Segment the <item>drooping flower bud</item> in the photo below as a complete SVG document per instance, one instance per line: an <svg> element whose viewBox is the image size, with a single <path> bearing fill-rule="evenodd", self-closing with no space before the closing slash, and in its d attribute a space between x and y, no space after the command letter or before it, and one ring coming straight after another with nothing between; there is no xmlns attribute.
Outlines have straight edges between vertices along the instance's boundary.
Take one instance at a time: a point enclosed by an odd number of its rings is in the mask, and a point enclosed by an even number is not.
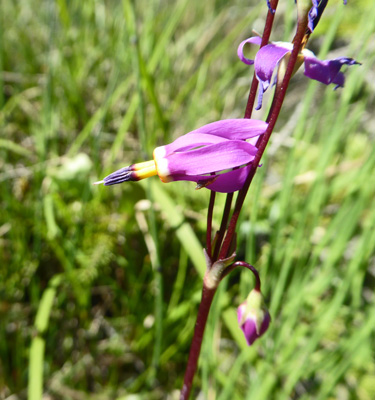
<svg viewBox="0 0 375 400"><path fill-rule="evenodd" d="M252 345L254 341L264 334L268 328L271 320L270 314L265 306L263 297L260 291L254 288L249 294L245 302L240 305L237 310L238 323L244 334L248 345Z"/></svg>

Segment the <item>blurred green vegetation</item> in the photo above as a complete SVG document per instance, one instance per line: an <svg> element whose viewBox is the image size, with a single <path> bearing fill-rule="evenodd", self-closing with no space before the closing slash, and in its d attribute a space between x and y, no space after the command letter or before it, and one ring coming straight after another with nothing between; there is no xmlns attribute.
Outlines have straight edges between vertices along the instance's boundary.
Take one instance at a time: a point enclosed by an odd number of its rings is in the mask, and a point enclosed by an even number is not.
<svg viewBox="0 0 375 400"><path fill-rule="evenodd" d="M153 148L210 121L243 116L252 71L236 59L236 45L255 29L261 32L266 14L266 1L151 1L3 0L0 5L0 202L0 399L7 399L74 399L157 399L178 398L199 300L204 265L202 247L209 190L194 191L193 183L179 182L165 186L156 177L146 182L107 187L92 186L92 182L121 167L150 157ZM308 82L301 72L294 77L277 128L244 207L238 231L238 258L254 264L260 271L273 319L269 332L249 349L236 322L236 308L252 287L252 277L246 272L225 279L216 297L207 328L193 397L208 399L374 399L375 255L375 187L374 114L375 10L371 0L357 0L344 7L340 1L331 1L308 46L323 57L352 56L364 64L346 70L346 88L335 91L316 82ZM273 40L291 40L295 17L294 0L280 1ZM219 224L225 196L220 195L215 210L215 227ZM264 110L253 115L264 118Z"/></svg>

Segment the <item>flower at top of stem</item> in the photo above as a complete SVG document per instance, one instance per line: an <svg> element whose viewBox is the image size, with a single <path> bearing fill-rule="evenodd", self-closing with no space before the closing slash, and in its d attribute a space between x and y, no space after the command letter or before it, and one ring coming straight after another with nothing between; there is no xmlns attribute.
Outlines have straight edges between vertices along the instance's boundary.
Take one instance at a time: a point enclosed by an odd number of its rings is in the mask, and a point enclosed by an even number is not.
<svg viewBox="0 0 375 400"><path fill-rule="evenodd" d="M252 345L254 341L264 334L268 329L271 319L269 312L265 306L262 294L256 287L249 294L245 302L240 305L237 310L238 323L243 332L248 345Z"/></svg>
<svg viewBox="0 0 375 400"><path fill-rule="evenodd" d="M102 183L107 186L121 183L127 181L137 181L157 174L163 182L179 181L180 180L197 182L197 189L204 187L217 192L230 193L241 189L248 175L253 160L257 152L257 148L245 140L250 139L255 142L258 136L264 133L268 124L260 120L248 119L228 119L214 122L203 126L178 138L170 144L156 148L153 153L153 160L128 166L113 173L95 184Z"/></svg>
<svg viewBox="0 0 375 400"><path fill-rule="evenodd" d="M313 32L318 23L323 12L328 2L328 0L311 0L313 7L309 10L308 15L308 27L311 32Z"/></svg>
<svg viewBox="0 0 375 400"><path fill-rule="evenodd" d="M261 37L252 37L245 40L239 45L237 53L241 61L248 65L254 64L255 72L257 78L259 82L259 87L258 103L256 109L260 109L262 104L263 93L267 90L270 85L272 76L275 69L280 66L284 57L290 54L293 48L293 44L286 42L273 42L261 48L257 53L254 60L249 59L244 56L243 51L244 46L248 43L253 44L260 45L261 41ZM299 61L297 64L297 69L304 62L304 75L327 85L332 83L336 85L335 89L339 87L343 87L345 79L344 75L340 70L343 65L348 65L361 64L351 58L341 57L330 60L320 60L310 51L306 49L302 49L299 56ZM283 74L279 67L279 74L277 75L274 83L281 82L283 78Z"/></svg>
<svg viewBox="0 0 375 400"><path fill-rule="evenodd" d="M323 12L328 2L328 0L311 0L312 6L308 13L308 27L311 32L313 32L318 23ZM343 0L343 4L345 5L347 4L347 0ZM298 2L300 0L297 0L297 4Z"/></svg>

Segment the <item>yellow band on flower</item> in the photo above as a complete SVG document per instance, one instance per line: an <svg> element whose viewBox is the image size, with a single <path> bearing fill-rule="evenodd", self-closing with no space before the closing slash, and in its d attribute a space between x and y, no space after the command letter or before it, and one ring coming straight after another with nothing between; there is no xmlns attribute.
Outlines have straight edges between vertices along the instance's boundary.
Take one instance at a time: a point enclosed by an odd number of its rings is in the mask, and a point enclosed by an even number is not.
<svg viewBox="0 0 375 400"><path fill-rule="evenodd" d="M139 180L147 178L152 176L157 175L156 165L155 164L154 160L150 160L150 161L134 164L133 167L134 173L137 180Z"/></svg>

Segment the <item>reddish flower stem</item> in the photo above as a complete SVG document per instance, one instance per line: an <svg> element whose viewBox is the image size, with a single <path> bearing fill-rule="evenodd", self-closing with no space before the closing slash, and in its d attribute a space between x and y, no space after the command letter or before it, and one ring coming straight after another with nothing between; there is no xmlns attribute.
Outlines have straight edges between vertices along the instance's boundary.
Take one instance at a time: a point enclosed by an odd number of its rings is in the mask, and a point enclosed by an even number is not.
<svg viewBox="0 0 375 400"><path fill-rule="evenodd" d="M222 219L219 231L218 231L216 239L214 251L212 259L216 261L219 253L220 248L225 232L228 223L230 212L233 197L233 193L229 193L226 198L226 202L224 208Z"/></svg>
<svg viewBox="0 0 375 400"><path fill-rule="evenodd" d="M258 85L258 80L257 80L254 72L249 94L246 108L244 118L251 119L252 111L254 106ZM267 15L265 26L260 47L261 48L266 45L267 45L270 37L273 25L275 14L269 11ZM278 0L271 1L271 6L273 10L276 10L278 4Z"/></svg>
<svg viewBox="0 0 375 400"><path fill-rule="evenodd" d="M249 187L255 174L262 156L272 133L281 110L281 109L290 80L295 66L302 42L304 38L307 25L307 20L298 23L297 30L293 43L293 47L282 84L278 95L275 99L269 118L269 124L259 143L259 149L254 159L247 179L243 188L239 192L235 206L221 250L219 255L219 259L223 259L227 257L235 230L239 215Z"/></svg>
<svg viewBox="0 0 375 400"><path fill-rule="evenodd" d="M231 218L225 238L219 254L219 259L223 259L227 257L233 239L238 218L248 190L275 125L283 103L288 85L291 78L307 25L307 20L302 23L298 23L296 35L294 39L294 45L280 90L271 110L268 120L269 124L259 143L259 149L252 164L252 167L243 189L239 193L236 202L233 214ZM180 400L187 400L190 394L193 380L196 371L205 328L209 312L216 289L207 287L205 281L203 282L202 297L198 312L196 323L185 374L183 387L180 396ZM256 79L253 79L245 113L245 117L250 118L252 110L255 100L257 85ZM269 10L262 41L262 45L267 44L271 32L274 16ZM224 211L221 229L226 226L232 199L228 196L226 204L227 211ZM241 262L233 263L233 268L240 266L244 266L252 270L257 278L256 286L260 289L260 280L256 270L251 269L249 264ZM271 5L275 10L279 0L274 0ZM209 219L212 223L212 216L213 206L209 208L210 215ZM221 240L218 245L220 249ZM209 201L211 205L212 197Z"/></svg>
<svg viewBox="0 0 375 400"><path fill-rule="evenodd" d="M204 282L202 292L202 298L199 307L193 338L190 349L189 358L184 378L184 383L180 395L180 400L187 400L189 397L192 385L193 380L197 367L199 357L205 328L209 312L215 292L216 292L216 288L211 289L207 287Z"/></svg>
<svg viewBox="0 0 375 400"><path fill-rule="evenodd" d="M250 119L254 105L257 91L258 87L258 81L254 72L251 84L247 103L245 111L244 118ZM262 37L260 48L268 44L272 30L275 13L272 13L269 11L266 19L264 31ZM215 262L217 259L229 218L225 219L227 220L222 219L221 228L217 237L216 240L213 258ZM276 10L278 4L278 0L274 0L271 4L272 9ZM231 195L230 201L232 201L233 193L227 194L227 199L226 206ZM225 222L225 225L222 223Z"/></svg>
<svg viewBox="0 0 375 400"><path fill-rule="evenodd" d="M222 277L223 278L228 275L236 268L240 266L244 267L250 270L253 274L256 280L254 289L260 292L261 290L261 283L258 271L251 265L243 261L237 261L227 268L225 270Z"/></svg>
<svg viewBox="0 0 375 400"><path fill-rule="evenodd" d="M212 191L210 193L210 198L208 210L207 215L207 224L206 241L206 245L207 253L210 258L212 257L212 250L211 246L212 240L212 220L214 204L215 202L216 192Z"/></svg>

